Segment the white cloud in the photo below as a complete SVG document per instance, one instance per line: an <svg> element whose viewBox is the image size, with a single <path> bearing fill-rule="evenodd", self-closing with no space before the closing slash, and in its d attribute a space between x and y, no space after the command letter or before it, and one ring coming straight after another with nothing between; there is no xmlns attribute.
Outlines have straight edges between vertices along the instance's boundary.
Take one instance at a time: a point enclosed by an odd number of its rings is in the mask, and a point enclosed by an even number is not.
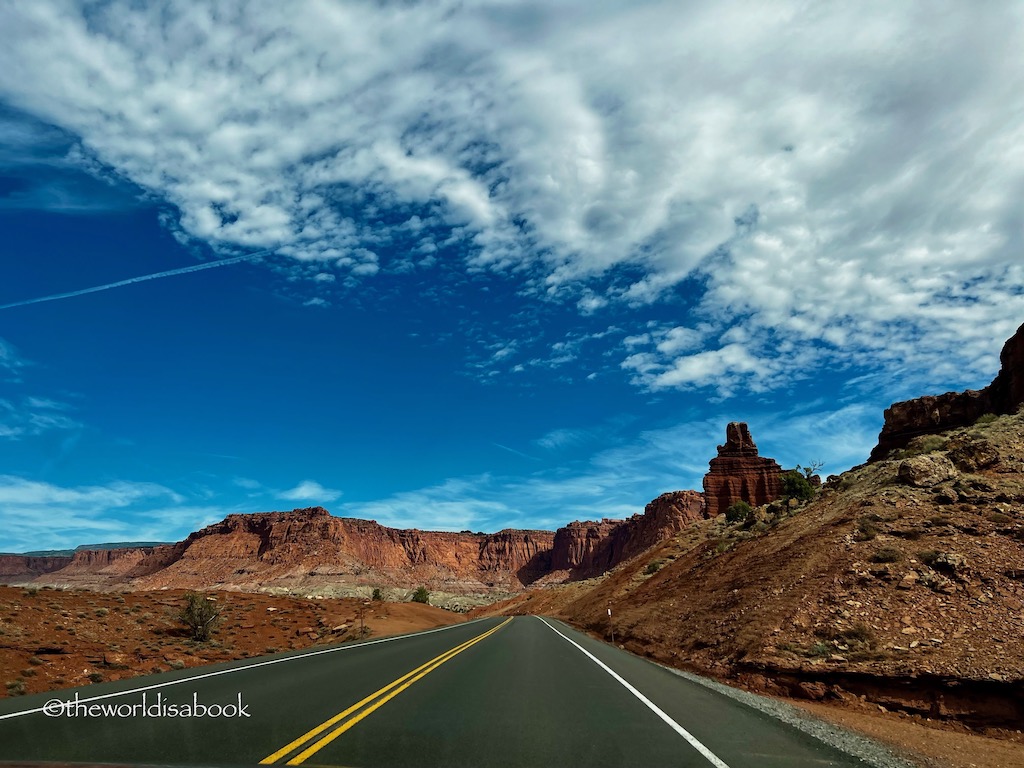
<svg viewBox="0 0 1024 768"><path fill-rule="evenodd" d="M277 493L277 498L290 501L312 501L323 503L334 501L342 496L342 491L326 488L314 480L304 480L293 488Z"/></svg>
<svg viewBox="0 0 1024 768"><path fill-rule="evenodd" d="M0 439L20 439L57 430L72 430L80 428L81 424L65 413L71 408L67 404L44 398L28 396L16 402L0 399Z"/></svg>
<svg viewBox="0 0 1024 768"><path fill-rule="evenodd" d="M100 485L67 487L10 475L0 475L0 551L18 551L69 548L84 544L118 541L177 541L197 528L223 518L228 511L222 508L189 505L183 496L164 486L153 483L118 481Z"/></svg>
<svg viewBox="0 0 1024 768"><path fill-rule="evenodd" d="M742 324L751 338L703 348L652 351L630 363L656 366L638 383L662 387L712 386L724 374L727 392L775 385L763 351L788 341L814 366L826 366L837 348L851 361L924 371L933 378L990 375L999 344L1024 316L1021 194L1024 190L1024 59L1024 5L940 3L926 9L903 3L839 5L644 2L523 4L442 2L418 4L228 2L161 5L120 1L82 8L38 0L0 10L0 97L81 137L84 151L179 208L183 231L218 248L276 248L298 260L328 260L364 279L390 265L354 255L411 228L379 222L381 208L410 209L401 219L450 230L475 268L507 269L553 299L572 301L583 315L654 302L688 278L704 292L696 313L719 335Z"/></svg>
<svg viewBox="0 0 1024 768"><path fill-rule="evenodd" d="M747 420L762 455L777 459L783 468L823 460L825 474L838 473L866 460L882 422L882 405L851 404L835 408L813 407L785 415L729 412L623 438L609 435L605 442L614 444L569 467L542 470L525 477L502 477L490 474L448 479L442 483L368 502L349 502L338 511L347 516L375 519L385 525L446 530L495 531L505 527L554 529L576 519L624 518L640 512L649 501L668 490L702 489L702 480L718 444L723 442L728 421ZM572 436L568 430L553 434L557 440Z"/></svg>

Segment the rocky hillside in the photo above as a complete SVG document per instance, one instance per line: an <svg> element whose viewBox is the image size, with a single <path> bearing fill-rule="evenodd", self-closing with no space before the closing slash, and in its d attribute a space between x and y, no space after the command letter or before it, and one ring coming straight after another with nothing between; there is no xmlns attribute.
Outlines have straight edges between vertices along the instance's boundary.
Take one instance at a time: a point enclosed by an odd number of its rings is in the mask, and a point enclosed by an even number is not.
<svg viewBox="0 0 1024 768"><path fill-rule="evenodd" d="M1013 407L1016 413L994 416L992 395L968 395L986 403L972 423L936 432L944 417L916 423L901 447L874 452L878 459L829 479L813 500L800 506L779 501L759 506L748 519L729 524L723 515L696 522L641 556L598 578L547 590L534 590L487 610L497 612L554 614L606 637L612 631L607 612L611 607L616 639L632 650L677 666L693 668L764 690L815 699L864 700L926 718L958 720L974 727L1017 729L1024 720L1024 510L1024 394L1019 385L1024 362L1019 355L1021 330L1003 350L1003 369L986 393L1001 392L1000 411ZM933 397L889 408L880 445L898 433L892 413L926 412Z"/></svg>
<svg viewBox="0 0 1024 768"><path fill-rule="evenodd" d="M875 461L885 458L893 451L904 448L915 437L973 424L980 417L987 414L1003 415L1014 413L1024 401L1024 324L1004 345L1000 355L1001 368L993 383L981 390L969 390L919 398L895 403L885 411L885 421L876 447L871 453L870 460Z"/></svg>

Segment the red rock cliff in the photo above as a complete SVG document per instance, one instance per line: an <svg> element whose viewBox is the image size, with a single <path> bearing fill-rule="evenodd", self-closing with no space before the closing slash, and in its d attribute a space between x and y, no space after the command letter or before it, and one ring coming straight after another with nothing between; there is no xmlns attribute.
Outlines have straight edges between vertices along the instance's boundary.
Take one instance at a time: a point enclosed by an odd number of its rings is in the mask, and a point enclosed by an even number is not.
<svg viewBox="0 0 1024 768"><path fill-rule="evenodd" d="M247 589L265 585L317 587L344 583L405 586L423 583L435 589L519 589L549 570L549 554L553 537L552 532L507 530L492 534L451 533L393 529L372 521L333 517L327 510L319 507L282 512L236 515L194 533L174 547L158 548L125 574L137 588L183 587L201 585Z"/></svg>
<svg viewBox="0 0 1024 768"><path fill-rule="evenodd" d="M29 581L43 574L58 570L68 565L73 559L69 556L33 556L17 554L0 554L0 581L7 583Z"/></svg>
<svg viewBox="0 0 1024 768"><path fill-rule="evenodd" d="M585 578L603 573L676 533L702 516L703 501L701 493L694 491L676 491L661 495L647 505L643 514L637 514L623 521L575 522L556 531L551 556L551 569L555 571L569 570L573 578Z"/></svg>
<svg viewBox="0 0 1024 768"><path fill-rule="evenodd" d="M891 451L905 447L915 437L973 424L980 416L987 413L1002 414L1013 413L1024 401L1024 325L1004 344L1000 356L1001 368L993 382L982 390L968 390L961 392L951 392L936 396L927 396L892 404L884 413L885 420L876 446L871 452L869 461L877 461L885 458Z"/></svg>
<svg viewBox="0 0 1024 768"><path fill-rule="evenodd" d="M732 422L727 425L726 443L718 448L718 455L709 462L709 471L703 479L705 515L711 517L725 512L731 504L741 500L755 507L780 498L782 490L781 479L782 470L775 460L759 456L757 448L750 435L747 424L740 422Z"/></svg>

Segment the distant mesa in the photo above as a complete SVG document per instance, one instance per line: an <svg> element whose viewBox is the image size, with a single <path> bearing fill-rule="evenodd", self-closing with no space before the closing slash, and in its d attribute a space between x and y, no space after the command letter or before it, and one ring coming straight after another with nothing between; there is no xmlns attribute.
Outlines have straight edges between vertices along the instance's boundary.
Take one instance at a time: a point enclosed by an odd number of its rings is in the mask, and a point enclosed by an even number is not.
<svg viewBox="0 0 1024 768"><path fill-rule="evenodd" d="M1001 367L997 375L990 385L981 390L968 390L961 392L950 392L936 396L926 396L892 404L884 413L885 420L876 446L871 452L869 461L883 460L894 450L905 448L913 438L971 425L981 416L987 414L1004 415L1014 413L1024 402L1024 324L1003 346L1000 357Z"/></svg>
<svg viewBox="0 0 1024 768"><path fill-rule="evenodd" d="M774 501L782 495L782 467L773 459L759 456L757 447L750 434L747 424L742 422L730 422L726 430L726 443L718 447L718 455L709 462L709 471L703 479L704 497L704 513L708 518L724 513L734 502L743 501L755 507Z"/></svg>

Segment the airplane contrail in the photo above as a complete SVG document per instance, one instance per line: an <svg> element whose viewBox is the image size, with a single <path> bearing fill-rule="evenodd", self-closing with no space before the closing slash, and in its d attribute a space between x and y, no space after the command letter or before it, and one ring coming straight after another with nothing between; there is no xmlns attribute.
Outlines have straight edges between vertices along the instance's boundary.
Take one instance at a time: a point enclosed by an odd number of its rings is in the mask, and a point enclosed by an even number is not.
<svg viewBox="0 0 1024 768"><path fill-rule="evenodd" d="M34 304L79 296L125 286L141 282L195 272L238 263L268 254L271 250L267 250L251 254L213 261L141 276L134 277L108 284L57 294L0 305L0 310L2 310Z"/></svg>

